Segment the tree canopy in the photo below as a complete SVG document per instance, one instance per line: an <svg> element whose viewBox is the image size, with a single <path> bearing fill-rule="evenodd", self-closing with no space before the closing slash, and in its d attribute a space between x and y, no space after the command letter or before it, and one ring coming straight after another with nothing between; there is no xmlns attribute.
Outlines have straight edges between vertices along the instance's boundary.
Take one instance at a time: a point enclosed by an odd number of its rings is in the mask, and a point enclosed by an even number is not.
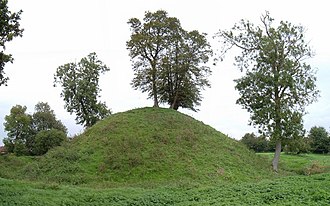
<svg viewBox="0 0 330 206"><path fill-rule="evenodd" d="M60 120L57 120L53 110L50 107L48 103L43 102L39 102L35 107L35 112L31 115L27 113L27 107L19 105L13 106L10 111L10 114L5 117L5 123L4 121L5 130L7 133L7 137L3 141L8 152L13 152L19 155L41 155L47 152L52 147L60 145L66 138L67 129Z"/></svg>
<svg viewBox="0 0 330 206"><path fill-rule="evenodd" d="M14 37L22 36L24 30L20 28L20 22L19 22L21 18L20 16L22 12L22 10L16 13L9 10L7 4L8 4L8 0L0 0L0 86L2 85L6 85L9 78L5 76L4 68L6 63L10 62L12 63L14 59L13 58L11 54L6 54L4 53L6 48L5 44L8 42L12 41Z"/></svg>
<svg viewBox="0 0 330 206"><path fill-rule="evenodd" d="M274 20L267 11L260 19L262 25L256 26L249 21L243 20L237 24L229 31L220 31L217 35L223 44L222 53L225 54L231 47L236 47L242 50L241 55L235 57L236 65L243 71L245 71L245 76L235 80L236 84L235 89L239 91L240 97L236 102L239 104L251 114L250 119L250 124L257 126L261 133L271 137L276 143L276 149L273 161L273 169L277 172L280 152L281 150L281 142L286 139L290 139L294 137L303 135L302 117L305 113L305 107L316 100L319 92L316 87L315 82L316 80L315 71L304 61L313 56L311 49L305 41L304 30L303 26L297 26L285 21L281 21L278 26L273 26Z"/></svg>
<svg viewBox="0 0 330 206"><path fill-rule="evenodd" d="M35 107L35 112L32 116L33 122L33 127L36 132L41 132L39 131L55 129L62 131L65 135L67 133L67 129L60 120L57 120L54 112L51 108L48 103L44 102L39 102Z"/></svg>
<svg viewBox="0 0 330 206"><path fill-rule="evenodd" d="M326 129L322 127L317 127L315 126L311 128L308 137L310 138L311 142L311 148L313 152L318 153L329 153L330 151L330 138L329 134L326 130Z"/></svg>
<svg viewBox="0 0 330 206"><path fill-rule="evenodd" d="M91 53L86 57L82 58L79 63L68 63L58 67L54 76L54 85L59 84L62 88L61 97L63 97L65 103L65 107L70 114L75 113L76 117L76 122L85 126L85 127L89 127L95 124L99 120L104 118L111 114L110 110L109 110L104 102L99 102L97 99L101 90L98 85L99 79L100 74L110 70L102 61L98 60L96 53Z"/></svg>
<svg viewBox="0 0 330 206"><path fill-rule="evenodd" d="M212 54L211 47L206 39L206 34L201 34L195 30L190 32L186 31L182 28L179 20L174 17L169 17L166 11L160 10L155 12L146 12L142 23L138 18L131 18L128 22L131 28L132 33L129 41L127 41L127 48L130 52L130 56L133 62L134 78L132 82L132 87L148 93L149 98L153 98L155 107L158 107L160 102L169 104L171 108L176 109L180 107L187 108L194 110L200 103L202 97L200 93L203 88L211 86L207 78L211 73L210 69L206 64Z"/></svg>
<svg viewBox="0 0 330 206"><path fill-rule="evenodd" d="M32 139L33 130L32 127L32 116L26 113L27 107L25 106L17 105L13 107L12 107L9 115L5 116L4 128L7 133L7 138L4 139L4 143L6 147L8 152L12 152L17 151L19 155L24 154L28 152L27 149L26 144L31 145ZM19 152L18 150L17 148L19 148Z"/></svg>

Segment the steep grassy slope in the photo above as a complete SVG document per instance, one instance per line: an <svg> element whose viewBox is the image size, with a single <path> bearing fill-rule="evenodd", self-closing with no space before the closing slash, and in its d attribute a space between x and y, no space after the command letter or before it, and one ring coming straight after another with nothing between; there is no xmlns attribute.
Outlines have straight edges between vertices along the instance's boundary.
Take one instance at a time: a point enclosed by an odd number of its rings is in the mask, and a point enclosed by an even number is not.
<svg viewBox="0 0 330 206"><path fill-rule="evenodd" d="M158 108L142 108L116 114L98 123L66 145L56 148L43 157L25 166L22 172L22 177L34 180L73 184L84 184L102 187L130 186L153 187L162 185L179 186L190 186L213 183L254 180L268 177L270 173L268 161L248 150L243 145L208 126L188 116L174 110Z"/></svg>

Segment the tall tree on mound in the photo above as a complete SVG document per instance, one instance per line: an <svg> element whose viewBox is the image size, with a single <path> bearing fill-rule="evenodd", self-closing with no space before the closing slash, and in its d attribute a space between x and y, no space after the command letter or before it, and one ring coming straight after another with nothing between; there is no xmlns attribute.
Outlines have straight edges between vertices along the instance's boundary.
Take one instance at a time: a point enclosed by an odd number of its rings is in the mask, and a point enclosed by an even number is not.
<svg viewBox="0 0 330 206"><path fill-rule="evenodd" d="M209 67L205 65L208 61L212 51L209 44L206 39L205 34L201 34L196 30L189 32L181 30L173 34L172 38L169 43L167 50L168 54L161 60L159 88L159 94L161 102L170 104L170 108L177 110L179 107L186 108L196 111L195 107L200 105L201 98L201 90L205 87L211 87L207 77L212 73Z"/></svg>
<svg viewBox="0 0 330 206"><path fill-rule="evenodd" d="M5 64L9 62L13 62L13 58L11 54L5 54L4 52L5 48L6 50L5 43L11 41L14 37L21 36L22 36L23 31L24 30L20 28L20 24L19 22L22 11L20 11L16 13L12 13L12 12L8 10L8 5L7 7L8 0L0 0L0 86L2 85L6 85L7 82L9 78L5 77L4 68Z"/></svg>
<svg viewBox="0 0 330 206"><path fill-rule="evenodd" d="M132 82L133 88L141 90L148 93L149 98L153 98L155 107L159 107L159 102L170 104L171 108L176 109L183 107L195 110L195 106L200 104L201 99L200 90L206 86L210 86L207 78L211 72L209 68L204 65L200 66L201 63L205 64L212 53L209 43L206 41L205 34L201 34L197 31L187 32L182 28L178 19L174 17L169 17L166 11L159 10L154 13L150 12L146 12L143 24L138 18L132 18L127 22L131 27L132 32L130 40L127 43L127 47L130 52L130 56L133 62L133 68L135 76Z"/></svg>
<svg viewBox="0 0 330 206"><path fill-rule="evenodd" d="M300 135L303 131L302 117L305 113L305 107L316 100L319 92L316 87L315 82L316 81L315 72L304 60L313 56L310 48L304 40L304 28L301 26L295 26L288 22L281 21L277 27L273 27L273 20L267 11L261 18L261 26L255 26L251 22L243 20L234 26L231 31L221 31L217 34L224 46L222 51L224 55L231 47L237 47L243 51L240 56L235 57L236 64L242 71L245 70L246 74L242 78L235 80L236 84L235 88L240 92L240 98L236 101L251 113L250 120L250 124L258 126L260 132L268 135L276 141L276 146L275 153L272 164L275 171L278 171L278 165L281 149L281 144L284 140L288 140Z"/></svg>
<svg viewBox="0 0 330 206"><path fill-rule="evenodd" d="M96 101L99 96L99 92L101 91L98 84L99 78L100 73L104 73L110 69L98 59L96 53L91 53L86 57L82 58L79 63L68 63L57 68L57 70L54 76L54 86L59 83L63 88L61 95L64 99L65 103L65 107L70 114L75 113L77 123L82 124L86 127L89 127L95 124L98 120L102 119L111 114L105 103Z"/></svg>

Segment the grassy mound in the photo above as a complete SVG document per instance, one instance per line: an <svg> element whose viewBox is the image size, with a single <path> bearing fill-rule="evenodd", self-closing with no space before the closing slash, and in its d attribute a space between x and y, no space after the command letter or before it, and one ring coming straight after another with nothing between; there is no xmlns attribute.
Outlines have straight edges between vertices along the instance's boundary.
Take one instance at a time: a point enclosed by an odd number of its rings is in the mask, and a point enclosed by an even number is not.
<svg viewBox="0 0 330 206"><path fill-rule="evenodd" d="M147 187L156 187L161 185L178 186L209 184L222 182L245 181L263 179L271 174L268 161L248 150L245 146L197 120L174 110L158 108L143 108L116 114L98 123L66 145L53 149L43 157L26 165L22 171L24 178L59 183L95 186L100 187L134 186Z"/></svg>

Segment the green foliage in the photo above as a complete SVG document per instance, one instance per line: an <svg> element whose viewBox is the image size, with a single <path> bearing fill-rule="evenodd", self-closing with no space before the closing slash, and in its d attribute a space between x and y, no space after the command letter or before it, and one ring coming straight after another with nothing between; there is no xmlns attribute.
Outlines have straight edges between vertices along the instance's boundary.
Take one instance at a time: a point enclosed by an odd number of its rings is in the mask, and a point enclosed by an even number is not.
<svg viewBox="0 0 330 206"><path fill-rule="evenodd" d="M66 134L62 131L57 129L51 129L49 130L43 130L37 133L34 140L34 146L32 149L32 153L36 155L42 155L44 154L50 149L57 146L60 146L62 142L64 142L67 138Z"/></svg>
<svg viewBox="0 0 330 206"><path fill-rule="evenodd" d="M9 153L14 153L17 155L40 155L45 153L51 148L58 145L66 139L66 134L67 130L61 121L57 120L54 112L47 103L39 102L35 107L35 113L32 115L27 114L26 111L27 110L26 106L17 105L11 108L10 115L6 115L4 124L6 133L8 137L3 140L4 145Z"/></svg>
<svg viewBox="0 0 330 206"><path fill-rule="evenodd" d="M242 144L224 135L210 127L188 116L170 109L154 108L143 108L115 114L99 122L68 143L51 150L37 162L26 167L25 176L28 179L60 183L93 185L99 187L135 186L148 187L154 187L168 185L175 186L213 184L220 182L229 182L255 180L271 176L268 162L257 156Z"/></svg>
<svg viewBox="0 0 330 206"><path fill-rule="evenodd" d="M141 180L140 184L135 185L127 184L105 184L109 179L99 178L110 171L107 164L102 164L105 168L98 167L96 173L91 164L86 164L90 156L98 152L95 147L101 149L102 145L96 144L86 136L81 136L74 140L74 145L66 144L50 151L45 157L18 157L11 155L0 156L0 164L2 168L0 172L0 205L141 205L299 205L303 204L310 205L325 205L329 204L330 170L330 160L329 155L318 155L314 154L302 155L282 155L281 170L277 178L261 175L260 169L256 166L244 175L260 175L258 181L241 182L242 177L233 178L229 181L216 181L219 176L211 176L210 182L205 182L201 185L181 185L182 177L176 179L177 184L167 185L159 184ZM128 128L121 128L120 121L127 122L142 120L133 117L137 114L147 113L149 121L160 120L155 113L150 113L149 109L142 109L114 115L106 121L101 121L90 129L90 133L85 135L101 134L107 124L114 134ZM231 164L232 170L242 170L243 168L235 166L236 157L231 159L227 157L220 162L228 165L225 169L217 171L219 175L226 175ZM139 145L139 149L148 149L137 142L142 139L132 140L128 146L121 145L124 149L129 148L128 152L134 151L133 146ZM173 176L178 172L175 168L181 160L177 154L172 154L177 158L169 168ZM209 156L208 149L212 149L212 144L203 150L205 157L199 157L200 163L207 161ZM269 164L272 154L262 153L260 160ZM157 140L165 144L170 144L169 139L159 133ZM246 161L253 161L257 156L252 155L250 159L245 158L249 153L241 149L237 152L243 153ZM173 125L177 126L174 121L179 117L188 118L184 115L177 115L165 126ZM168 110L157 110L164 118L168 119ZM236 147L228 147L226 152L234 156ZM91 175L98 178L99 182L90 184ZM205 129L200 133L207 132L210 128L204 125L197 130ZM28 176L32 180L43 180L35 183L25 181ZM151 123L146 121L144 129L158 128L146 126ZM201 181L201 177L194 176L193 182ZM85 187L70 186L61 184L82 185ZM151 171L144 168L144 173L158 171ZM192 139L186 136L180 141ZM133 170L138 165L130 165ZM25 179L23 183L16 179ZM131 171L130 176L137 175ZM281 177L281 175L291 175L288 177ZM144 160L143 164L151 160ZM328 172L323 174L316 174L321 172ZM234 177L240 174L235 172ZM3 177L16 180L7 180ZM97 160L94 155L93 162ZM191 127L197 127L194 123ZM95 167L100 166L96 162ZM88 172L82 172L88 168ZM105 138L100 137L99 141ZM137 176L138 179L144 176ZM79 147L81 151L77 152Z"/></svg>
<svg viewBox="0 0 330 206"><path fill-rule="evenodd" d="M20 139L18 139L17 141L16 139L14 146L14 151L13 149L14 154L18 156L27 155L28 153L28 149L26 145L25 141L24 141Z"/></svg>
<svg viewBox="0 0 330 206"><path fill-rule="evenodd" d="M284 151L287 153L299 154L302 153L307 153L311 151L311 147L309 139L305 137L296 137L292 139L285 144Z"/></svg>
<svg viewBox="0 0 330 206"><path fill-rule="evenodd" d="M258 136L253 133L248 133L244 135L240 141L241 142L247 146L248 148L253 150L256 152L266 152L273 151L273 148L271 148L269 140L267 140L265 136L262 135L258 137Z"/></svg>
<svg viewBox="0 0 330 206"><path fill-rule="evenodd" d="M212 51L208 42L207 42L205 34L201 34L197 31L187 32L182 29L176 32L169 43L167 50L168 54L161 60L160 77L161 81L159 87L160 102L164 103L168 103L170 107L177 110L179 107L186 108L196 111L195 107L200 105L201 97L200 91L206 87L210 87L210 84L207 78L211 73L210 68L205 65L208 61Z"/></svg>
<svg viewBox="0 0 330 206"><path fill-rule="evenodd" d="M30 144L32 140L32 135L33 131L31 126L32 124L32 117L26 113L26 106L17 105L13 107L12 107L10 111L10 114L5 116L4 128L7 133L7 137L4 141L4 143L6 147L8 152L14 152L20 155L21 155L27 152L26 146L22 146L28 144Z"/></svg>
<svg viewBox="0 0 330 206"><path fill-rule="evenodd" d="M26 177L27 173L24 172L24 170L25 166L31 163L35 160L36 157L28 156L18 156L12 153L6 153L8 154L0 155L0 162L1 168L0 173L0 177L10 179L22 179Z"/></svg>
<svg viewBox="0 0 330 206"><path fill-rule="evenodd" d="M55 129L62 131L66 134L67 133L67 129L60 120L57 120L54 112L50 107L48 103L40 102L35 106L35 111L32 117L33 119L33 127L36 132L41 132L39 131Z"/></svg>
<svg viewBox="0 0 330 206"><path fill-rule="evenodd" d="M13 152L15 147L15 145L13 141L14 140L12 140L8 138L4 138L3 141L4 146L5 144L5 150L8 152Z"/></svg>
<svg viewBox="0 0 330 206"><path fill-rule="evenodd" d="M99 120L109 116L111 112L107 108L106 104L102 102L98 102L97 99L101 90L100 89L98 84L99 78L100 73L104 73L110 69L98 59L96 53L91 53L86 57L82 58L79 63L68 63L64 65L58 67L56 72L54 76L54 85L59 84L63 89L61 95L63 97L67 111L76 115L76 120L78 124L82 124L86 127L89 127L95 124Z"/></svg>
<svg viewBox="0 0 330 206"><path fill-rule="evenodd" d="M172 108L177 110L179 107L188 108L193 110L200 104L201 98L200 90L210 86L209 82L207 78L211 73L210 68L205 65L208 61L212 51L209 44L206 39L206 34L201 34L196 30L188 32L182 28L178 19L174 17L169 17L166 11L160 10L155 12L146 12L143 24L138 18L132 18L127 22L131 27L132 32L130 40L127 43L127 47L130 52L130 56L133 62L133 68L135 76L132 82L133 88L139 89L143 92L147 92L150 98L154 99L154 106L158 107L158 103L168 103Z"/></svg>
<svg viewBox="0 0 330 206"><path fill-rule="evenodd" d="M235 88L240 92L240 98L236 101L251 114L250 119L251 124L259 127L260 132L274 139L277 143L277 148L275 157L278 157L281 147L281 141L303 135L302 117L305 113L305 107L316 100L319 92L316 88L316 79L314 70L302 60L312 57L312 53L310 48L304 40L304 28L301 26L296 26L282 20L277 27L272 26L274 19L271 18L268 12L261 17L261 26L256 26L248 21L243 20L234 26L231 31L220 31L218 35L224 43L224 53L233 46L239 47L242 51L241 55L235 58L236 64L241 70L246 70L246 75L239 79L235 80L236 84ZM277 170L277 163L278 158L274 158L274 170Z"/></svg>
<svg viewBox="0 0 330 206"><path fill-rule="evenodd" d="M329 155L311 154L289 154L283 153L281 156L281 162L280 164L282 169L279 171L284 174L295 175L299 174L300 175L308 175L316 173L320 173L324 172L326 173L330 172L330 160ZM265 157L266 157L270 160L272 159L273 155L272 153L258 153L258 155Z"/></svg>
<svg viewBox="0 0 330 206"><path fill-rule="evenodd" d="M20 28L20 24L19 22L21 18L20 16L22 12L22 11L17 12L17 13L9 11L8 8L7 3L8 5L8 0L0 0L0 86L2 85L6 85L9 78L5 76L4 68L6 63L10 62L12 63L14 59L13 58L11 54L5 54L4 52L6 48L5 45L8 42L12 41L14 37L22 36L23 31L24 30Z"/></svg>
<svg viewBox="0 0 330 206"><path fill-rule="evenodd" d="M128 23L131 27L132 33L129 41L126 43L129 54L133 62L133 69L135 77L132 82L133 89L139 89L143 92L148 92L149 98L153 98L155 107L158 107L158 87L159 69L158 71L159 62L165 54L166 44L169 40L171 30L179 29L180 24L178 19L168 16L166 11L160 10L154 13L146 11L144 19L145 23L142 24L140 20L136 18L129 19Z"/></svg>
<svg viewBox="0 0 330 206"><path fill-rule="evenodd" d="M312 151L318 153L329 153L330 151L330 137L328 133L325 128L321 127L317 127L315 126L310 129L309 135L308 137L310 138Z"/></svg>
<svg viewBox="0 0 330 206"><path fill-rule="evenodd" d="M201 188L192 188L188 189L184 188L178 189L165 188L153 189L143 189L139 188L135 189L130 188L110 189L97 189L62 186L55 184L46 184L40 183L34 184L30 184L17 181L8 180L0 178L0 192L1 196L0 205L33 205L37 206L50 205L73 205L112 205L116 206L127 205L155 206L166 205L176 205L180 206L189 205L312 205L328 205L329 201L330 173L310 176L295 176L282 178L274 180L266 180L256 183L222 184Z"/></svg>

